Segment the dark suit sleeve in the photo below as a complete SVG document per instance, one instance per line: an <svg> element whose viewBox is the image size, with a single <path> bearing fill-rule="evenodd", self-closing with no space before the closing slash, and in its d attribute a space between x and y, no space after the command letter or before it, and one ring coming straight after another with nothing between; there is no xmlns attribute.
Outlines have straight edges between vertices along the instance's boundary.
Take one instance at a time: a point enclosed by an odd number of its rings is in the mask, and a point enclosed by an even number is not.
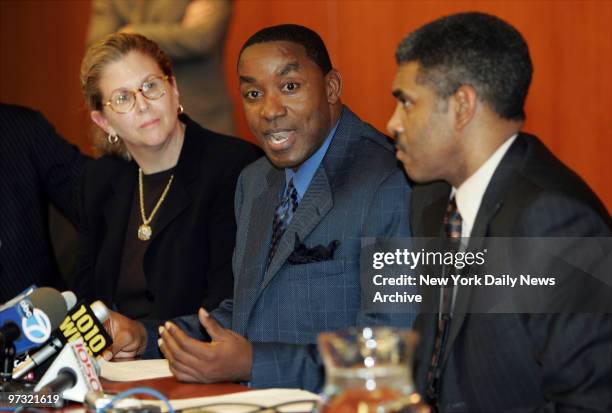
<svg viewBox="0 0 612 413"><path fill-rule="evenodd" d="M29 135L31 143L30 152L32 163L36 168L40 180L49 199L73 224L78 225L78 184L87 159L75 146L69 143L61 137L40 113L36 113L33 120L27 127L32 129Z"/></svg>
<svg viewBox="0 0 612 413"><path fill-rule="evenodd" d="M548 401L539 411L543 412L612 412L612 314L530 314L524 316L524 324L531 338L535 351L534 355L542 367L542 385L544 396ZM527 236L568 237L590 237L594 236L609 237L611 233L608 217L597 214L587 205L577 200L558 194L548 194L538 197L521 215L519 231Z"/></svg>
<svg viewBox="0 0 612 413"><path fill-rule="evenodd" d="M88 188L92 188L90 174L91 176L94 163L93 161L86 169L81 180L79 195L79 213L81 217L81 221L79 227L79 235L77 264L71 288L80 300L91 301L94 299L94 278L93 273L94 257L96 256L95 243L91 232L93 211L90 210L89 206L91 202Z"/></svg>
<svg viewBox="0 0 612 413"><path fill-rule="evenodd" d="M230 329L232 328L233 297L221 302L217 308L212 311L211 313L217 322L225 328ZM243 182L244 178L243 174L240 174L237 180L234 198L234 215L237 222L239 215L240 217L243 195ZM184 328L194 323L199 323L197 316L189 316L176 321ZM232 257L233 262L236 258L235 248ZM209 339L209 337L205 337L201 335L200 339ZM231 268L234 268L234 262Z"/></svg>
<svg viewBox="0 0 612 413"><path fill-rule="evenodd" d="M363 237L392 238L406 238L411 236L409 207L411 200L411 189L403 172L399 168L380 185L378 191L371 204L366 222L367 226L363 232ZM418 304L407 304L403 307L407 310L402 313L370 313L360 312L357 321L357 326L383 325L404 328L411 328L418 312Z"/></svg>
<svg viewBox="0 0 612 413"><path fill-rule="evenodd" d="M219 324L228 329L232 328L233 297L222 301L218 307L211 312L213 316ZM234 198L234 215L237 222L241 212L241 210L243 195L243 185L244 175L240 174L237 180ZM199 322L196 316L188 316L192 318L183 318L183 321L179 321L179 325L184 322L187 325L194 322ZM236 253L235 248L232 257L233 262L231 268L235 268ZM201 336L201 339L210 338Z"/></svg>
<svg viewBox="0 0 612 413"><path fill-rule="evenodd" d="M235 244L236 232L236 222L233 209L236 183L243 168L259 156L259 152L253 147L238 141L232 157L232 163L228 163L222 181L218 186L218 190L211 213L209 231L209 268L206 275L207 281L207 289L202 304L209 312L215 309L223 299L233 296L233 280L231 260Z"/></svg>

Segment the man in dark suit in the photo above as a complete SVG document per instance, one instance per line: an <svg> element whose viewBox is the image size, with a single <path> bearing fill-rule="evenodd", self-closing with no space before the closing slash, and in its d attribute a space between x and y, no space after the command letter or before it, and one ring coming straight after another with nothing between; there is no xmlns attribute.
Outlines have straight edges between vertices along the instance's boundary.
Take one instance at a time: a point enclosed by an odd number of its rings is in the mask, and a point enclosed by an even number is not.
<svg viewBox="0 0 612 413"><path fill-rule="evenodd" d="M579 177L560 162L536 137L520 132L525 117L523 107L532 75L532 67L527 45L517 30L496 17L480 13L464 13L441 18L418 29L403 40L395 53L399 66L393 85L393 94L398 102L387 129L397 137L397 155L409 176L416 182L411 203L413 236L421 237L578 237L610 237L612 226L609 213L595 195ZM459 286L452 289L439 288L432 294L439 305L439 314L421 314L415 323L421 337L415 372L418 391L440 412L612 412L612 319L609 314L494 314L470 313L468 309L484 292L480 288Z"/></svg>
<svg viewBox="0 0 612 413"><path fill-rule="evenodd" d="M49 231L48 209L50 201L74 224L78 224L78 207L77 196L79 180L87 159L77 148L64 140L40 113L22 107L0 104L0 238L0 303L7 301L32 284L62 288L66 285L60 274L51 243Z"/></svg>
<svg viewBox="0 0 612 413"><path fill-rule="evenodd" d="M412 324L413 314L395 315L367 314L361 310L359 260L362 237L408 236L409 185L402 170L398 167L390 140L360 119L341 103L342 80L340 74L333 68L322 39L311 30L297 25L283 25L264 29L253 35L242 48L238 65L244 110L250 127L267 155L244 169L238 181L235 200L237 239L233 258L234 296L209 314L201 310L199 315L166 323L161 332L160 348L170 363L171 369L179 380L204 382L236 380L249 382L256 387L299 387L315 391L321 388L323 377L322 365L315 346L318 333L357 325L390 324L406 326ZM118 328L113 352L128 355L144 350L143 345L148 341L148 354L157 350L156 331L143 340L144 331L121 337ZM201 324L212 338L212 343L202 343Z"/></svg>

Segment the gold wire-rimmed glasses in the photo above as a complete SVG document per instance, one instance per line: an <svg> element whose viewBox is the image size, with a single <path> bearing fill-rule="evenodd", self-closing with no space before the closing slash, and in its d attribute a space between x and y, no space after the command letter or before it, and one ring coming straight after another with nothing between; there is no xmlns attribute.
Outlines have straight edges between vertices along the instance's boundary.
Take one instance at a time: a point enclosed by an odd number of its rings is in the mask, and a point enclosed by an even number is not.
<svg viewBox="0 0 612 413"><path fill-rule="evenodd" d="M265 406L249 403L233 403L223 402L207 404L182 410L183 413L320 413L320 402L316 400L302 400L287 402L271 406Z"/></svg>
<svg viewBox="0 0 612 413"><path fill-rule="evenodd" d="M163 76L151 76L146 79L139 88L134 90L122 89L114 91L109 99L104 104L104 106L109 106L116 113L121 114L125 114L129 112L134 108L136 101L136 94L141 93L143 97L149 100L155 100L164 96L166 92L164 82L169 78L167 74Z"/></svg>

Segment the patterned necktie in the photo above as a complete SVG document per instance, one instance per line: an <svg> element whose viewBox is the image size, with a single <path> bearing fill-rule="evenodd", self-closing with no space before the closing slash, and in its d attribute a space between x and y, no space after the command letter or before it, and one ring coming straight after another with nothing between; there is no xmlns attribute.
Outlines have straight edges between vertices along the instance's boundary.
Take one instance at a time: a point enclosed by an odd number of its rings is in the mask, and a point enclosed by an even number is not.
<svg viewBox="0 0 612 413"><path fill-rule="evenodd" d="M283 196L279 204L276 209L273 222L272 237L266 265L266 269L269 267L277 248L280 239L284 233L298 205L297 198L297 191L293 183L293 179L291 179L288 184L283 194Z"/></svg>
<svg viewBox="0 0 612 413"><path fill-rule="evenodd" d="M444 347L449 328L453 286L450 282L441 287L440 300L440 311L438 319L438 326L435 339L434 349L427 376L427 395L435 410L437 410L438 382L440 373L439 366L440 360L443 355ZM454 196L449 202L443 222L446 235L449 241L449 251L457 252L460 240L462 227L462 219L459 213ZM449 272L452 268L445 266L443 268L443 276L450 280Z"/></svg>

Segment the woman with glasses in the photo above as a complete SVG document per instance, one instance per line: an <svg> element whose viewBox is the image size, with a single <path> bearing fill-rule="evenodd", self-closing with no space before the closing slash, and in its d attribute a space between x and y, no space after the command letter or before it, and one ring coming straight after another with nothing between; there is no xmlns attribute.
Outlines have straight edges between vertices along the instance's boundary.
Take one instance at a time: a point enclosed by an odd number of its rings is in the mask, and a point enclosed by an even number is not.
<svg viewBox="0 0 612 413"><path fill-rule="evenodd" d="M112 34L88 49L81 65L81 88L99 134L93 142L104 155L89 165L82 182L80 215L81 227L79 262L73 287L79 298L90 300L101 299L112 308L134 319L165 319L195 312L200 306L213 310L222 299L233 296L231 260L236 230L233 209L233 196L238 175L244 167L260 156L259 150L249 143L204 129L183 113L179 92L169 59L156 43L138 34Z"/></svg>

